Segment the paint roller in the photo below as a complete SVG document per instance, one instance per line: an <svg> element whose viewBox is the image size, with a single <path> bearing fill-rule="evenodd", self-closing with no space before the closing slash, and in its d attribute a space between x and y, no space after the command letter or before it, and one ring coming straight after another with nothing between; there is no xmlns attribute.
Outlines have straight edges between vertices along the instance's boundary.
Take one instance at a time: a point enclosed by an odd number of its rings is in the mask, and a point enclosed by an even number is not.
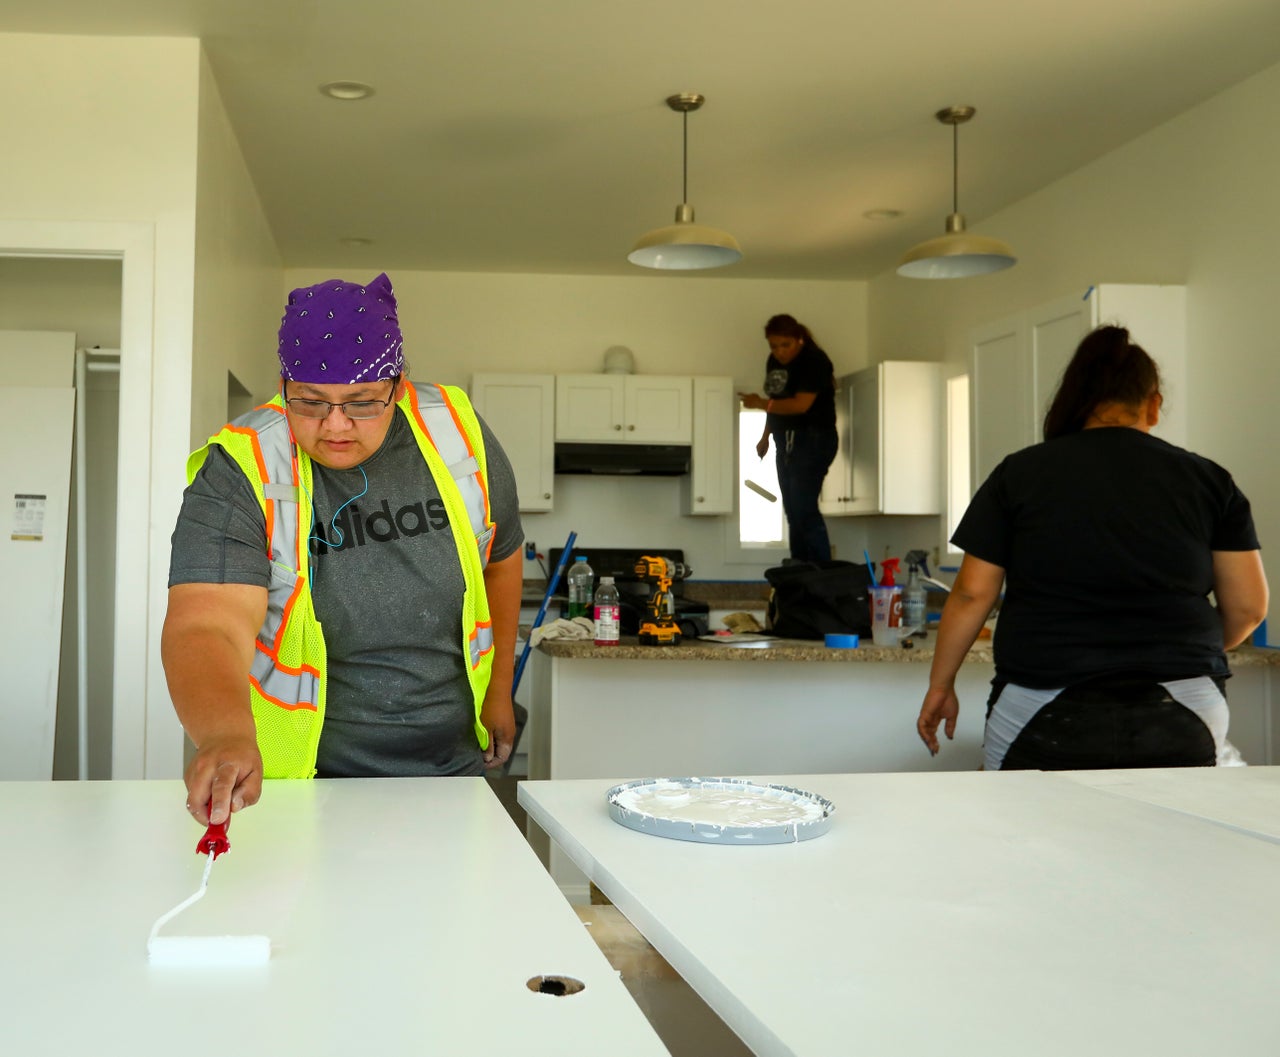
<svg viewBox="0 0 1280 1057"><path fill-rule="evenodd" d="M203 968L216 967L239 967L263 964L270 959L270 939L263 935L181 936L159 936L160 929L180 913L201 899L206 893L213 865L217 857L230 849L230 843L226 833L229 821L218 824L211 824L197 844L196 852L207 856L199 888L190 896L156 920L149 935L147 944L149 963L154 966Z"/></svg>

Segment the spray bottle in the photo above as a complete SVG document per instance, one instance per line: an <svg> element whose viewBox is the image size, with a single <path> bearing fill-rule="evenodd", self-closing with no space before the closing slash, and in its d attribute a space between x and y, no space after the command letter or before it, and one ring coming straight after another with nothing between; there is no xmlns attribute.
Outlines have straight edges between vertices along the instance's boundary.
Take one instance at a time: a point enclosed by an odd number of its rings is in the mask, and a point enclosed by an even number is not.
<svg viewBox="0 0 1280 1057"><path fill-rule="evenodd" d="M916 636L927 635L926 590L921 577L922 567L926 569L926 552L919 550L908 551L905 557L908 567L908 579L903 591L903 623L905 627L917 629Z"/></svg>
<svg viewBox="0 0 1280 1057"><path fill-rule="evenodd" d="M899 570L900 559L896 558L886 558L881 563L881 571L879 581L879 585L885 587L896 586L896 576Z"/></svg>

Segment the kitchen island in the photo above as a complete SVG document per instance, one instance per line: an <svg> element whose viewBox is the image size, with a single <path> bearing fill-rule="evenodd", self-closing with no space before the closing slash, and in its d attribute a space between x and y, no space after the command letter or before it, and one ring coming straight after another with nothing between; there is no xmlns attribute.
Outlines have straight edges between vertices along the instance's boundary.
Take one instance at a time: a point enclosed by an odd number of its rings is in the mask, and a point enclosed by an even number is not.
<svg viewBox="0 0 1280 1057"><path fill-rule="evenodd" d="M530 779L932 771L976 771L981 765L985 706L994 672L990 641L978 640L956 679L961 710L954 741L944 740L936 758L920 742L914 728L933 654L932 637L911 649L862 646L856 649L827 649L820 642L779 640L736 645L699 640L672 647L641 646L626 636L618 647L597 647L589 641L544 640L531 652L527 682L528 706L535 717L528 751ZM1269 676L1280 651L1242 648L1230 654L1233 676L1228 688L1232 709L1231 740L1252 765L1273 762L1280 725L1271 721ZM531 822L528 837L570 899L586 898L586 880Z"/></svg>

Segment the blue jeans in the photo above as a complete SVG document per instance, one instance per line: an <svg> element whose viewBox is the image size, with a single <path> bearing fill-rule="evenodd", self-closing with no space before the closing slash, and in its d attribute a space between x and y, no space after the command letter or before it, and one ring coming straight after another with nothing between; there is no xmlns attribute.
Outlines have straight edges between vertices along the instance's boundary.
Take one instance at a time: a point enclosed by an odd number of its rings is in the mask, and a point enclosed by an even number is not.
<svg viewBox="0 0 1280 1057"><path fill-rule="evenodd" d="M826 561L832 557L826 525L818 508L819 495L827 472L836 454L838 442L834 432L793 430L773 433L778 478L784 511L788 523L791 555L795 560Z"/></svg>

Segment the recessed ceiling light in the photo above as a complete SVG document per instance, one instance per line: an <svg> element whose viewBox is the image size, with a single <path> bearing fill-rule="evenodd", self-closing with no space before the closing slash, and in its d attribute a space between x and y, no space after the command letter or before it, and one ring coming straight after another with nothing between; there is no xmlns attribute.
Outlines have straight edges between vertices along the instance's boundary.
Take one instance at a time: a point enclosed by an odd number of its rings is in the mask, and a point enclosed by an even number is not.
<svg viewBox="0 0 1280 1057"><path fill-rule="evenodd" d="M871 220L894 220L903 217L903 210L884 208L869 210L863 213L864 218Z"/></svg>
<svg viewBox="0 0 1280 1057"><path fill-rule="evenodd" d="M373 240L365 237L342 237L339 241L341 245L348 247L366 247L373 244Z"/></svg>
<svg viewBox="0 0 1280 1057"><path fill-rule="evenodd" d="M375 90L372 86L364 83L352 81L335 81L320 86L320 92L334 99L348 101L365 99L373 95Z"/></svg>

